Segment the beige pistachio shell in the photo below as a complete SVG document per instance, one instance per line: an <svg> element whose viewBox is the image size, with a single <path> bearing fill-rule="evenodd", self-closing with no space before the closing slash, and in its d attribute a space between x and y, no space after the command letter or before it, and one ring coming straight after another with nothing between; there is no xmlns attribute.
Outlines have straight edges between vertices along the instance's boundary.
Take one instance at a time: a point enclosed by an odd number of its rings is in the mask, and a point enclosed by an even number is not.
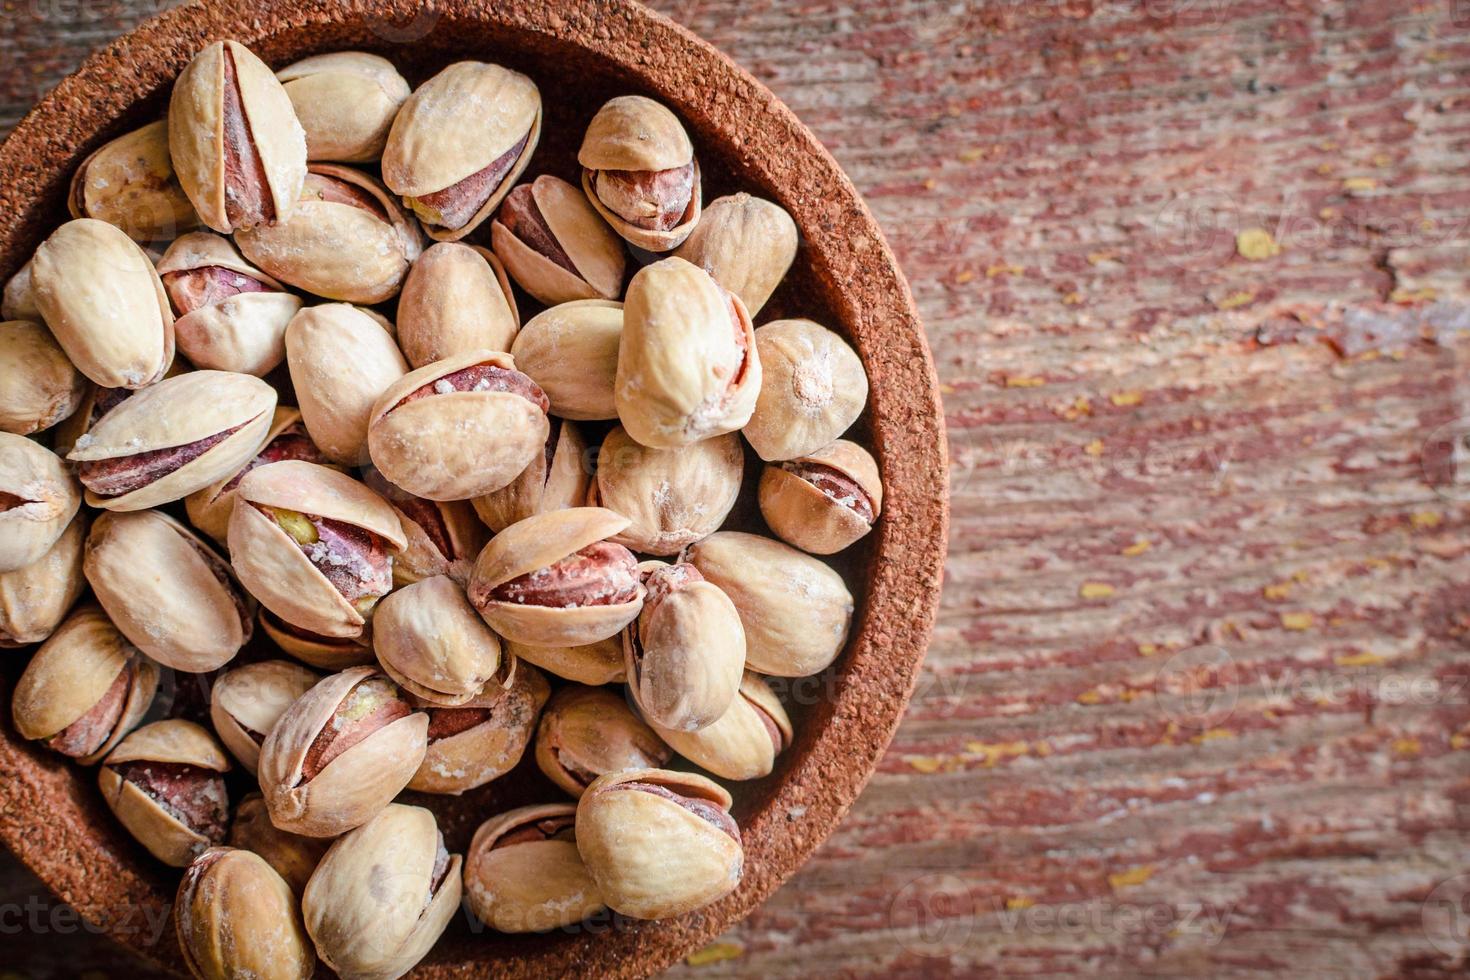
<svg viewBox="0 0 1470 980"><path fill-rule="evenodd" d="M537 729L535 756L538 767L553 782L575 798L580 798L588 785L601 775L626 769L662 768L673 754L648 725L635 714L621 694L609 688L573 685L560 689L549 703Z"/></svg>
<svg viewBox="0 0 1470 980"><path fill-rule="evenodd" d="M78 370L91 380L106 387L142 388L161 379L173 360L175 339L173 316L163 287L148 255L117 227L94 219L76 219L60 226L35 252L32 277L35 302L52 334Z"/></svg>
<svg viewBox="0 0 1470 980"><path fill-rule="evenodd" d="M624 322L616 374L615 399L619 417L631 437L644 446L672 449L739 429L749 420L761 387L762 370L754 339L755 333L740 301L723 290L706 272L678 258L669 258L645 267L632 278L625 301ZM736 344L736 320L744 339L745 351Z"/></svg>
<svg viewBox="0 0 1470 980"><path fill-rule="evenodd" d="M506 641L506 650L522 660L567 680L593 686L624 682L626 676L621 637L616 635L593 643L577 646L534 646Z"/></svg>
<svg viewBox="0 0 1470 980"><path fill-rule="evenodd" d="M745 630L748 667L763 674L788 677L807 676L821 672L835 660L847 638L855 603L841 577L826 564L783 543L753 534L720 531L689 548L687 559L734 602Z"/></svg>
<svg viewBox="0 0 1470 980"><path fill-rule="evenodd" d="M552 439L554 443L549 464L545 452L536 454L518 477L502 489L473 499L474 509L492 530L501 530L530 516L585 504L590 478L586 442L579 429L569 422L552 422L555 429Z"/></svg>
<svg viewBox="0 0 1470 980"><path fill-rule="evenodd" d="M743 868L743 850L740 841L682 805L657 794L615 787L625 783L647 783L686 798L706 802L728 812L731 797L722 787L697 774L648 769L613 773L597 778L582 796L577 808L576 835L580 855L609 908L628 916L641 919L665 918L693 911L729 894L739 883Z"/></svg>
<svg viewBox="0 0 1470 980"><path fill-rule="evenodd" d="M246 467L256 462L277 438L291 430L299 430L301 435L307 439L300 411L294 407L278 405L273 413L272 422L259 452L235 471L224 476L208 486L185 497L185 506L191 524L221 545L226 542L229 518L232 511L238 484L231 485Z"/></svg>
<svg viewBox="0 0 1470 980"><path fill-rule="evenodd" d="M571 420L591 420L616 419L618 415L615 399L616 376L623 325L623 304L604 300L583 300L559 305L537 315L522 328L510 350L521 370L537 382L549 398L552 415Z"/></svg>
<svg viewBox="0 0 1470 980"><path fill-rule="evenodd" d="M0 431L0 503L0 562L0 574L20 570L43 558L72 521L82 502L80 487L60 458L39 444L22 436Z"/></svg>
<svg viewBox="0 0 1470 980"><path fill-rule="evenodd" d="M260 793L256 792L247 795L237 806L228 840L230 846L251 851L263 858L286 882L297 897L301 895L311 875L331 844L331 839L305 837L277 829L270 821L269 812Z"/></svg>
<svg viewBox="0 0 1470 980"><path fill-rule="evenodd" d="M539 715L550 693L549 683L535 667L517 661L507 653L495 681L487 683L478 696L455 708L429 707L432 719L447 711L487 708L491 709L490 717L479 724L446 737L434 737L434 720L430 725L431 739L423 761L408 788L420 792L456 795L498 779L516 767L531 742Z"/></svg>
<svg viewBox="0 0 1470 980"><path fill-rule="evenodd" d="M236 184L227 177L226 157L232 130L240 122L226 117L227 56L233 63L238 86L238 105L265 179L260 198L268 200L276 221L285 221L292 216L306 172L306 137L288 96L269 68L248 49L233 40L213 43L199 52L179 76L173 88L168 117L170 155L180 183L204 224L225 235L238 230L227 211L226 200L239 192ZM247 217L240 227L254 223Z"/></svg>
<svg viewBox="0 0 1470 980"><path fill-rule="evenodd" d="M388 387L407 373L408 366L390 334L363 311L344 303L305 308L292 319L286 334L287 361L302 415L314 442L331 460L351 467L367 462L367 428L373 405Z"/></svg>
<svg viewBox="0 0 1470 980"><path fill-rule="evenodd" d="M695 229L673 254L706 270L721 286L740 297L752 319L756 316L789 270L797 254L799 235L795 223L785 209L774 203L742 192L717 199L706 207Z"/></svg>
<svg viewBox="0 0 1470 980"><path fill-rule="evenodd" d="M51 739L77 723L88 719L125 669L134 670L111 728L98 727L83 734L96 747L75 758L86 766L105 756L146 714L157 690L158 668L138 652L95 605L85 605L74 610L37 651L16 684L12 701L12 717L17 731L27 739Z"/></svg>
<svg viewBox="0 0 1470 980"><path fill-rule="evenodd" d="M735 780L747 780L761 778L772 773L776 756L792 741L792 726L784 707L760 676L747 671L742 679L738 696L733 699L729 709L713 724L694 732L670 730L650 722L652 729L679 755L721 778Z"/></svg>
<svg viewBox="0 0 1470 980"><path fill-rule="evenodd" d="M297 664L282 660L268 660L244 665L221 674L213 683L210 694L210 717L217 735L246 771L256 774L261 743L287 708L314 686L321 679L319 675Z"/></svg>
<svg viewBox="0 0 1470 980"><path fill-rule="evenodd" d="M582 862L575 840L558 838L496 845L501 839L518 830L541 823L575 817L574 804L541 804L508 811L486 820L476 832L468 851L464 871L464 892L474 914L485 924L502 933L541 932L574 925L606 908Z"/></svg>
<svg viewBox="0 0 1470 980"><path fill-rule="evenodd" d="M758 496L760 509L772 531L785 542L814 554L826 555L841 551L866 535L874 525L849 502L853 496L847 493L835 498L787 468L787 464L767 464L762 474ZM824 448L792 461L796 465L808 464L829 468L854 484L871 507L874 521L881 512L882 486L877 463L863 447L845 440L839 440Z"/></svg>
<svg viewBox="0 0 1470 980"><path fill-rule="evenodd" d="M510 354L481 349L463 353L415 370L388 387L373 406L368 427L368 447L374 465L393 483L411 494L433 500L463 500L498 490L513 481L545 447L550 423L540 405L521 395L501 390L450 391L398 404L421 387L436 387L439 379L476 365L489 364L509 370L516 369Z"/></svg>
<svg viewBox="0 0 1470 980"><path fill-rule="evenodd" d="M200 221L176 177L170 157L167 120L159 120L112 140L92 153L74 173L67 204L73 218L94 218L114 225L137 242L164 242L199 227Z"/></svg>
<svg viewBox="0 0 1470 980"><path fill-rule="evenodd" d="M82 550L87 531L87 518L79 513L43 557L22 568L0 574L0 648L11 648L40 643L51 635L80 595L85 583L81 571Z"/></svg>
<svg viewBox="0 0 1470 980"><path fill-rule="evenodd" d="M247 850L219 846L203 852L185 872L177 892L175 915L176 931L183 956L193 975L204 980L234 980L245 977L255 980L309 980L315 969L315 955L302 924L296 900L289 885L262 857Z"/></svg>
<svg viewBox="0 0 1470 980"><path fill-rule="evenodd" d="M29 259L17 272L6 281L0 300L0 318L7 320L27 320L39 323L43 322L43 317L35 301L33 282L33 262Z"/></svg>
<svg viewBox="0 0 1470 980"><path fill-rule="evenodd" d="M107 388L88 382L86 390L76 411L69 416L52 430L53 447L59 455L66 456L76 447L76 443L94 426L107 411L133 394L132 390L121 388ZM183 358L175 358L164 378L169 379L193 370Z"/></svg>
<svg viewBox="0 0 1470 980"><path fill-rule="evenodd" d="M541 175L530 186L531 197L549 231L576 271L572 272L518 238L500 219L490 225L493 250L518 285L547 306L582 300L617 300L621 295L626 258L623 244L578 187L552 175Z"/></svg>
<svg viewBox="0 0 1470 980"><path fill-rule="evenodd" d="M371 163L382 155L393 120L410 93L410 87L389 60L366 52L346 51L308 57L277 72L305 132L308 160L350 163Z"/></svg>
<svg viewBox="0 0 1470 980"><path fill-rule="evenodd" d="M87 380L79 373L46 327L34 322L18 320L0 322L0 430L19 435L29 435L51 427L71 415L78 407L86 391Z"/></svg>
<svg viewBox="0 0 1470 980"><path fill-rule="evenodd" d="M577 159L582 167L593 170L638 171L659 171L684 166L694 158L694 149L686 131L674 113L657 101L641 96L620 96L610 100L601 107L588 125Z"/></svg>
<svg viewBox="0 0 1470 980"><path fill-rule="evenodd" d="M864 367L855 353L837 334L808 319L774 321L764 325L754 333L763 373L759 396L743 434L765 461L787 460L810 454L834 442L859 418L867 402L868 383Z"/></svg>
<svg viewBox="0 0 1470 980"><path fill-rule="evenodd" d="M738 499L743 474L744 450L738 435L731 432L676 449L652 449L640 445L620 426L607 435L598 453L595 496L591 501L630 518L630 526L612 539L637 552L663 556L671 555L719 529Z"/></svg>
<svg viewBox="0 0 1470 980"><path fill-rule="evenodd" d="M356 636L346 638L324 637L313 634L303 635L263 608L259 618L259 627L269 639L285 653L319 670L333 672L374 663L375 657L371 645L370 629L365 629Z"/></svg>
<svg viewBox="0 0 1470 980"><path fill-rule="evenodd" d="M495 255L479 247L451 242L440 242L431 246L415 261L405 280L398 308L399 343L408 362L417 368L463 353L480 350L508 351L520 328L519 312L503 267Z"/></svg>
<svg viewBox="0 0 1470 980"><path fill-rule="evenodd" d="M179 764L215 773L225 773L230 767L229 760L215 738L205 728L184 719L168 719L143 726L125 737L109 754L98 771L98 784L104 800L128 832L162 862L173 867L185 867L219 840L203 835L178 817L175 811L144 792L139 786L124 780L114 767L133 761ZM196 799L224 817L229 813L224 781L213 778L192 791L202 794ZM225 828L222 822L219 827L221 839Z"/></svg>
<svg viewBox="0 0 1470 980"><path fill-rule="evenodd" d="M437 576L403 587L383 599L374 615L374 649L385 672L409 692L426 701L452 708L470 701L494 676L501 662L500 643L466 599L463 589L448 577Z"/></svg>
<svg viewBox="0 0 1470 980"><path fill-rule="evenodd" d="M583 193L598 213L616 233L633 246L654 253L668 252L681 244L692 233L701 217L702 176L698 159L693 162L693 187L690 200L680 223L668 230L647 229L631 223L610 208L598 197L595 187L594 171L583 169L581 179Z"/></svg>
<svg viewBox="0 0 1470 980"><path fill-rule="evenodd" d="M408 783L424 758L429 717L422 712L410 713L379 727L328 762L311 780L302 773L311 747L324 728L338 722L336 715L355 687L363 681L382 676L373 667L358 667L324 678L286 710L263 742L258 762L259 781L273 822L280 829L311 837L333 837L366 823L383 810Z"/></svg>
<svg viewBox="0 0 1470 980"><path fill-rule="evenodd" d="M395 586L404 586L435 576L446 575L462 587L467 581L475 559L490 536L490 532L480 520L468 501L431 501L411 495L387 481L377 470L369 468L363 476L366 484L391 504L399 518L406 541L404 550L394 557L393 572Z"/></svg>
<svg viewBox="0 0 1470 980"><path fill-rule="evenodd" d="M301 903L306 927L322 960L344 980L392 980L408 972L431 949L459 908L462 894L461 859L457 854L446 857L433 813L418 807L392 803L371 821L334 842L308 884ZM437 867L445 868L441 885L434 887Z"/></svg>

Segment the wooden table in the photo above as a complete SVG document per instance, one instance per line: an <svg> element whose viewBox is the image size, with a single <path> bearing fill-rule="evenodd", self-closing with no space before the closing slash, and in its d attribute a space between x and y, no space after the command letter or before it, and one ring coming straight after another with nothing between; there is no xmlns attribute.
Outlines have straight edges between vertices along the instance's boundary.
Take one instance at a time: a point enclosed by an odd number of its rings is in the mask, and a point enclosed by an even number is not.
<svg viewBox="0 0 1470 980"><path fill-rule="evenodd" d="M943 613L917 698L878 775L838 834L772 902L680 972L698 976L1100 974L1440 975L1463 965L1470 880L1470 492L1464 454L1467 225L1470 219L1470 0L1119 0L896 2L661 0L655 5L723 48L776 91L823 139L866 195L905 267L925 318L948 400L955 511ZM15 0L0 45L0 122L6 123L94 47L158 8L158 0ZM24 975L129 971L101 941L78 943L46 917L12 935L36 883L8 864L0 872L4 967Z"/></svg>

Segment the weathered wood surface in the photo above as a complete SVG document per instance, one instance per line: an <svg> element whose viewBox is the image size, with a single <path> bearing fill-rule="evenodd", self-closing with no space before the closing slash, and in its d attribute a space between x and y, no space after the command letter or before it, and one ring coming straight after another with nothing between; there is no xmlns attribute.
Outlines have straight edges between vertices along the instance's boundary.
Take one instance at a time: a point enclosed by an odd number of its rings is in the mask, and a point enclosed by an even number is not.
<svg viewBox="0 0 1470 980"><path fill-rule="evenodd" d="M863 189L909 275L945 383L953 459L954 515L945 605L920 690L883 767L839 833L773 901L681 972L693 976L1104 974L1440 975L1464 967L1470 864L1470 489L1455 484L1456 447L1470 427L1463 328L1470 193L1470 0L1283 2L1276 0L1018 0L868 3L665 0L654 4L733 55L799 113ZM6 2L0 49L0 123L7 124L90 49L159 7L151 0ZM73 974L78 941L22 928L5 916L5 968L27 975ZM9 865L0 874L0 909L23 905L35 885ZM129 970L95 944L84 961L113 974Z"/></svg>

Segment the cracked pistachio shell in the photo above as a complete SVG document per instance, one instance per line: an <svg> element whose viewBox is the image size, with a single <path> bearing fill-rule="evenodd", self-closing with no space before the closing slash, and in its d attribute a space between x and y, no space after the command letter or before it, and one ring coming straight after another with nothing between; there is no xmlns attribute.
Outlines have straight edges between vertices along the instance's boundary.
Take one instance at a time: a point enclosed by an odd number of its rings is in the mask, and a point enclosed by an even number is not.
<svg viewBox="0 0 1470 980"><path fill-rule="evenodd" d="M620 693L610 688L573 685L560 689L549 703L537 728L535 758L540 770L559 787L578 799L592 781L603 774L629 769L662 768L673 754L649 726L637 716Z"/></svg>
<svg viewBox="0 0 1470 980"><path fill-rule="evenodd" d="M231 661L253 634L254 603L235 580L228 564L189 528L161 511L150 510L127 513L104 513L95 520L86 543L83 570L101 605L120 631L143 652L162 665L193 674L212 671Z"/></svg>
<svg viewBox="0 0 1470 980"><path fill-rule="evenodd" d="M578 646L534 646L506 641L506 650L518 658L564 679L591 686L620 683L626 679L621 637L616 635L592 643Z"/></svg>
<svg viewBox="0 0 1470 980"><path fill-rule="evenodd" d="M170 246L156 268L168 288L171 279L188 277L192 273L210 275L209 269L238 273L237 284L250 287L249 279L268 288L264 291L243 291L178 315L175 324L177 349L197 368L230 371L263 377L277 367L285 358L284 334L291 319L303 304L300 298L285 291L282 285L244 259L229 240L208 232L195 232L179 238Z"/></svg>
<svg viewBox="0 0 1470 980"><path fill-rule="evenodd" d="M355 637L325 637L291 626L262 608L259 617L259 627L270 640L285 653L311 666L324 671L337 672L351 667L367 665L376 661L371 645L371 631L366 628Z"/></svg>
<svg viewBox="0 0 1470 980"><path fill-rule="evenodd" d="M271 823L268 809L261 794L255 791L242 799L236 809L228 840L229 846L251 851L263 858L286 882L297 897L301 895L311 875L331 844L331 839L305 837L280 830Z"/></svg>
<svg viewBox="0 0 1470 980"><path fill-rule="evenodd" d="M484 686L477 696L457 707L427 706L430 718L428 751L407 788L420 792L456 795L483 785L508 773L519 763L535 732L537 719L550 693L549 683L539 671L505 653L498 675Z"/></svg>
<svg viewBox="0 0 1470 980"><path fill-rule="evenodd" d="M80 595L85 583L82 574L82 551L87 529L87 518L80 513L41 558L22 568L0 574L0 649L26 646L42 642L52 634Z"/></svg>
<svg viewBox="0 0 1470 980"><path fill-rule="evenodd" d="M302 901L303 918L320 958L343 980L392 980L408 972L431 949L459 909L462 895L461 857L447 854L433 814L425 808L392 803L372 820L333 843L307 885Z"/></svg>
<svg viewBox="0 0 1470 980"><path fill-rule="evenodd" d="M729 894L739 883L743 868L743 850L737 828L733 836L715 822L678 801L687 800L720 816L713 818L735 828L729 816L730 794L719 785L699 775L659 769L645 769L606 774L593 782L579 800L575 827L578 850L609 908L635 919L656 919L680 915L703 907ZM664 789L679 799L631 788L618 788L626 784L641 784Z"/></svg>
<svg viewBox="0 0 1470 980"><path fill-rule="evenodd" d="M173 867L185 868L208 848L222 841L228 814L227 790L220 776L231 768L228 757L214 737L204 727L183 719L167 719L139 727L115 746L98 769L98 784L105 802L130 834L162 862ZM125 780L115 767L131 762L148 762L193 769L197 778L186 780L160 773L162 788L168 793L187 793L191 807L207 808L219 820L208 835L181 818L181 811L172 802L165 804L136 783Z"/></svg>
<svg viewBox="0 0 1470 980"><path fill-rule="evenodd" d="M791 743L793 732L790 720L780 701L760 676L747 670L742 678L738 695L733 699L729 709L713 724L694 732L668 730L650 721L651 728L679 755L719 777L734 780L747 780L761 778L771 773L777 756Z"/></svg>
<svg viewBox="0 0 1470 980"><path fill-rule="evenodd" d="M28 260L5 284L0 304L0 318L7 320L27 320L38 323L43 322L43 317L35 301L33 282L33 261Z"/></svg>
<svg viewBox="0 0 1470 980"><path fill-rule="evenodd" d="M331 164L311 164L300 198L289 219L238 232L235 239L245 256L276 279L326 299L366 305L388 301L398 294L410 266L422 251L422 238L417 228L382 185L362 171Z"/></svg>
<svg viewBox="0 0 1470 980"><path fill-rule="evenodd" d="M66 456L75 448L76 444L106 413L133 394L132 390L124 388L106 388L87 381L84 394L76 410L52 430L53 447L59 455ZM192 370L184 358L175 358L165 376L165 380L187 373Z"/></svg>
<svg viewBox="0 0 1470 980"><path fill-rule="evenodd" d="M637 247L653 252L665 252L678 246L691 234L701 217L701 174L691 140L675 114L659 102L642 96L623 96L607 101L590 122L578 153L583 193L595 209L617 234ZM595 191L594 174L600 171L657 172L693 165L693 184L690 200L677 225L664 231L640 227L609 207Z"/></svg>
<svg viewBox="0 0 1470 980"><path fill-rule="evenodd" d="M511 352L520 368L540 386L549 398L552 415L571 420L594 420L617 419L615 400L616 376L623 325L623 304L604 300L583 300L554 306L531 319L517 336Z"/></svg>
<svg viewBox="0 0 1470 980"><path fill-rule="evenodd" d="M51 747L88 766L105 756L146 714L157 690L158 668L127 641L98 607L88 604L75 609L34 654L15 686L12 702L12 716L16 730L27 739L46 740Z"/></svg>
<svg viewBox="0 0 1470 980"><path fill-rule="evenodd" d="M868 379L859 357L837 334L810 320L796 319L768 322L755 332L755 345L759 353L763 376L754 410L742 432L764 461L788 460L811 454L835 441L860 417L868 398Z"/></svg>
<svg viewBox="0 0 1470 980"><path fill-rule="evenodd" d="M45 556L72 521L81 505L80 486L59 457L39 444L22 436L0 432L0 573L13 572L31 565Z"/></svg>
<svg viewBox="0 0 1470 980"><path fill-rule="evenodd" d="M382 539L390 553L401 550L406 543L397 516L390 505L365 485L334 469L302 461L285 461L254 469L240 483L228 533L228 547L236 574L247 590L280 619L302 630L328 638L351 638L361 634L367 620L328 579L280 524L262 511L262 506L351 524Z"/></svg>
<svg viewBox="0 0 1470 980"><path fill-rule="evenodd" d="M799 237L794 221L785 209L774 203L742 192L717 199L707 206L692 233L673 254L706 270L720 285L740 298L753 319L789 270L797 253Z"/></svg>
<svg viewBox="0 0 1470 980"><path fill-rule="evenodd" d="M210 716L215 732L245 770L254 775L257 771L261 744L285 710L321 680L320 675L297 664L282 660L269 660L243 665L221 674L213 683L210 693Z"/></svg>
<svg viewBox="0 0 1470 980"><path fill-rule="evenodd" d="M451 64L412 93L395 117L382 158L383 178L388 187L416 211L429 236L441 241L456 241L473 231L490 215L524 172L539 139L542 119L541 96L535 84L523 74L491 64L465 61ZM525 142L498 183L480 190L489 196L454 228L444 225L445 215L424 198L452 188L490 168Z"/></svg>
<svg viewBox="0 0 1470 980"><path fill-rule="evenodd" d="M653 448L676 448L742 428L750 418L761 388L762 370L753 328L741 302L721 288L706 272L676 257L645 266L632 278L625 301L623 329L616 372L615 402L621 422L635 441Z"/></svg>
<svg viewBox="0 0 1470 980"><path fill-rule="evenodd" d="M388 501L398 515L407 544L402 552L394 557L394 586L404 586L435 576L445 575L464 587L475 559L491 535L468 501L433 501L411 495L387 481L378 470L369 468L364 475L364 482Z"/></svg>
<svg viewBox="0 0 1470 980"><path fill-rule="evenodd" d="M477 829L467 854L464 871L464 891L474 915L483 923L502 933L541 932L574 925L606 908L579 855L574 834L575 805L558 803L521 807L490 818ZM541 839L510 840L530 829L539 832Z"/></svg>
<svg viewBox="0 0 1470 980"><path fill-rule="evenodd" d="M305 132L308 160L350 163L370 163L380 158L394 119L411 89L389 60L366 52L346 51L308 57L277 72Z"/></svg>
<svg viewBox="0 0 1470 980"><path fill-rule="evenodd" d="M388 678L373 667L354 667L321 680L283 712L262 744L257 766L260 785L275 827L309 837L332 837L360 826L379 814L404 789L422 761L427 746L428 714L411 710ZM316 743L338 737L345 739L350 747L333 755ZM365 701L356 688L370 681L381 696ZM384 718L383 705L395 706L397 717ZM324 754L328 761L322 767L319 760Z"/></svg>
<svg viewBox="0 0 1470 980"><path fill-rule="evenodd" d="M744 467L744 450L738 435L731 432L676 449L650 449L635 442L623 427L617 427L606 437L597 455L596 485L589 502L627 516L632 523L613 540L641 553L663 556L671 555L719 529L738 499Z"/></svg>
<svg viewBox="0 0 1470 980"><path fill-rule="evenodd" d="M533 205L552 240L572 266L570 270L518 236L505 221L508 204L502 202L500 216L491 225L492 248L513 279L531 295L547 306L582 300L617 300L621 295L626 259L622 242L593 207L579 188L555 176L543 175L527 186L528 204Z"/></svg>
<svg viewBox="0 0 1470 980"><path fill-rule="evenodd" d="M411 494L433 500L464 500L498 490L512 482L546 446L550 423L542 404L516 392L502 389L455 390L443 379L481 364L515 372L515 363L509 354L487 350L465 352L412 371L388 387L373 406L368 427L368 447L374 465L393 483ZM435 393L404 403L409 396L426 387Z"/></svg>
<svg viewBox="0 0 1470 980"><path fill-rule="evenodd" d="M500 260L484 248L452 242L440 242L429 247L413 264L404 283L398 306L398 340L409 363L417 368L466 352L480 350L509 351L521 326L515 299Z"/></svg>
<svg viewBox="0 0 1470 980"><path fill-rule="evenodd" d="M170 155L167 120L159 120L112 140L92 153L74 173L67 202L72 218L94 218L114 225L137 242L166 241L199 227L201 221L175 175Z"/></svg>
<svg viewBox="0 0 1470 980"><path fill-rule="evenodd" d="M89 464L184 447L234 429L228 436L172 470L135 489L113 496L103 496L88 488L84 496L88 505L114 511L142 510L181 499L237 470L258 453L269 431L276 403L276 393L266 382L251 376L221 371L194 371L164 380L125 399L96 422L87 433L78 438L67 458L80 464L84 480Z"/></svg>
<svg viewBox="0 0 1470 980"><path fill-rule="evenodd" d="M286 336L287 360L302 415L313 441L333 461L352 467L367 462L367 429L374 402L409 369L391 335L363 310L341 303L304 308L289 324Z"/></svg>
<svg viewBox="0 0 1470 980"><path fill-rule="evenodd" d="M174 319L161 282L147 254L118 228L96 219L77 219L62 225L35 251L32 278L35 303L60 346L80 372L103 387L143 388L161 379L174 359Z"/></svg>
<svg viewBox="0 0 1470 980"><path fill-rule="evenodd" d="M374 649L385 672L407 691L428 703L451 707L462 705L476 697L497 672L501 661L500 642L470 605L462 588L446 576L435 576L398 589L382 600L374 616Z"/></svg>
<svg viewBox="0 0 1470 980"><path fill-rule="evenodd" d="M536 454L517 478L501 489L474 499L473 507L485 524L497 532L532 515L583 505L591 478L587 465L587 444L579 429L571 423L552 419L552 432L548 444L550 451Z"/></svg>
<svg viewBox="0 0 1470 980"><path fill-rule="evenodd" d="M193 975L204 980L231 980L247 977L253 980L309 980L315 969L315 956L303 926L295 897L286 881L258 854L231 847L215 847L204 852L186 869L177 891L175 917L177 937L184 959Z"/></svg>
<svg viewBox="0 0 1470 980"><path fill-rule="evenodd" d="M840 439L825 448L783 464L766 464L759 484L759 508L773 532L785 542L813 554L825 555L839 552L867 534L881 511L882 486L877 463L861 445ZM825 475L826 490L797 474L810 471ZM857 508L869 509L871 519Z"/></svg>
<svg viewBox="0 0 1470 980"><path fill-rule="evenodd" d="M36 322L17 320L0 322L0 430L19 435L28 435L50 428L74 413L86 394L87 381L75 368L47 328Z"/></svg>
<svg viewBox="0 0 1470 980"><path fill-rule="evenodd" d="M293 214L306 172L306 139L287 93L268 67L246 47L232 40L210 44L199 52L179 76L172 91L168 115L169 149L178 180L204 224L223 235L264 223L287 220Z"/></svg>

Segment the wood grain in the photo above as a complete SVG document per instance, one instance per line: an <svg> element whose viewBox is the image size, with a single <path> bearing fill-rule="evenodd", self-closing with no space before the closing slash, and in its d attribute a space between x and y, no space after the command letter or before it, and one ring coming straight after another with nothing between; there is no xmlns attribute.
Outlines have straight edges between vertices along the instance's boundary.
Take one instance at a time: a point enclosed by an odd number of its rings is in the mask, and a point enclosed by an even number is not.
<svg viewBox="0 0 1470 980"><path fill-rule="evenodd" d="M946 387L955 507L944 608L920 690L878 776L821 854L755 915L680 971L685 976L1181 974L1444 975L1462 968L1470 828L1469 492L1453 478L1466 416L1465 284L1470 196L1470 3L1205 0L798 3L673 0L653 4L728 52L774 90L825 142L865 194L907 271ZM153 2L34 1L7 5L0 51L0 121L5 124L90 50L157 8ZM37 976L61 972L77 941L24 930L4 966ZM35 884L7 869L5 894L31 894ZM1406 320L1405 304L1438 305Z"/></svg>

